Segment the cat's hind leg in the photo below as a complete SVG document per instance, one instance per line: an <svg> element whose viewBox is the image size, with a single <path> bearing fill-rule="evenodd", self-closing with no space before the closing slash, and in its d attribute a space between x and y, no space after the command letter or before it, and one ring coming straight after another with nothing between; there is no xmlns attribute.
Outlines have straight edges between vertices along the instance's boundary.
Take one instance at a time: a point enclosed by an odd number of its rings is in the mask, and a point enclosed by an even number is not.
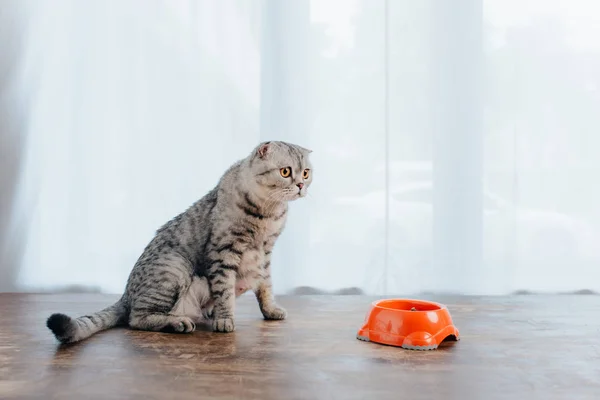
<svg viewBox="0 0 600 400"><path fill-rule="evenodd" d="M165 254L151 264L141 265L136 274L130 279L128 296L130 300L129 326L134 329L183 333L189 333L195 330L194 316L183 313L180 306L188 296L192 283L191 267L187 261L177 255L171 254Z"/></svg>
<svg viewBox="0 0 600 400"><path fill-rule="evenodd" d="M190 318L196 323L206 323L211 319L207 316L212 312L212 301L210 297L210 291L206 277L193 276L191 284L187 290L182 293L171 314L186 316Z"/></svg>
<svg viewBox="0 0 600 400"><path fill-rule="evenodd" d="M196 327L194 321L188 317L156 313L144 314L139 312L131 315L129 325L131 328L150 331L172 332L179 333L190 333L194 331Z"/></svg>

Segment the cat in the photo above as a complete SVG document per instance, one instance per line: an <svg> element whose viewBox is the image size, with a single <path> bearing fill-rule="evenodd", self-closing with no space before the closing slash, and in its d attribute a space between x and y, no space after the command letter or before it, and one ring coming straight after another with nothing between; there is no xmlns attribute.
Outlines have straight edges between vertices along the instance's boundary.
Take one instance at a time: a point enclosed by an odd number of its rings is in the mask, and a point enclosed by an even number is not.
<svg viewBox="0 0 600 400"><path fill-rule="evenodd" d="M245 158L232 165L223 175L216 187L185 211L168 222L158 230L135 264L129 276L124 293L115 304L99 312L74 319L64 314L52 314L47 321L47 326L61 343L71 343L86 339L97 332L121 325L140 330L186 333L193 332L197 323L208 320L215 332L232 332L235 328L234 320L235 298L248 291L254 291L263 317L270 320L286 319L286 311L275 302L270 275L271 252L286 223L289 202L306 196L313 177L309 155L312 151L294 144L278 141L262 142Z"/></svg>

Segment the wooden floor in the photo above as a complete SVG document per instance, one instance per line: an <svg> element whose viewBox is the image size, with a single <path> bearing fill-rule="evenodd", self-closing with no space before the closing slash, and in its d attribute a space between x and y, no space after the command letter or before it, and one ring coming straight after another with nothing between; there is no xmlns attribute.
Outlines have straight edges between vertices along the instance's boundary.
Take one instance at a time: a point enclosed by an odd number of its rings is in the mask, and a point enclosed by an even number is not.
<svg viewBox="0 0 600 400"><path fill-rule="evenodd" d="M319 399L588 399L600 399L600 296L520 296L509 298L431 298L447 304L463 339L454 345L429 352L416 352L359 341L354 338L372 298L347 296L282 297L279 302L288 309L288 321L264 322L252 296L244 296L238 301L237 332L225 335L202 330L189 335L151 333L117 329L101 333L79 344L60 347L45 326L45 319L52 311L80 315L97 310L117 299L113 296L95 295L0 295L0 399Z"/></svg>

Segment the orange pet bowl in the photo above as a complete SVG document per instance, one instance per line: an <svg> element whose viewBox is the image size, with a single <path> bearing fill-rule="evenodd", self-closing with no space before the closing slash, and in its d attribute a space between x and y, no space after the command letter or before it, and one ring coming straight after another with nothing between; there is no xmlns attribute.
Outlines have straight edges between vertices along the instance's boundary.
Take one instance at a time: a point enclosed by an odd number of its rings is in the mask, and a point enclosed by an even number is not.
<svg viewBox="0 0 600 400"><path fill-rule="evenodd" d="M362 328L358 331L357 339L414 350L436 350L442 342L450 340L459 341L459 331L454 325L447 307L439 303L407 299L390 299L372 302L370 309L367 314Z"/></svg>

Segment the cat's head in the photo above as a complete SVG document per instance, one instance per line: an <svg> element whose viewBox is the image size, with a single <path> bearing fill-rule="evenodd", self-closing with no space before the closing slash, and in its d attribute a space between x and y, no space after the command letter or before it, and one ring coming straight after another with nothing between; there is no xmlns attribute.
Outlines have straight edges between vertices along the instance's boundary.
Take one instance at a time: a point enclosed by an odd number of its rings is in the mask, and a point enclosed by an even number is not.
<svg viewBox="0 0 600 400"><path fill-rule="evenodd" d="M311 150L289 143L279 141L263 142L254 149L249 158L249 171L252 179L256 185L255 189L263 198L274 201L292 201L305 196L313 178L313 172L309 157Z"/></svg>

